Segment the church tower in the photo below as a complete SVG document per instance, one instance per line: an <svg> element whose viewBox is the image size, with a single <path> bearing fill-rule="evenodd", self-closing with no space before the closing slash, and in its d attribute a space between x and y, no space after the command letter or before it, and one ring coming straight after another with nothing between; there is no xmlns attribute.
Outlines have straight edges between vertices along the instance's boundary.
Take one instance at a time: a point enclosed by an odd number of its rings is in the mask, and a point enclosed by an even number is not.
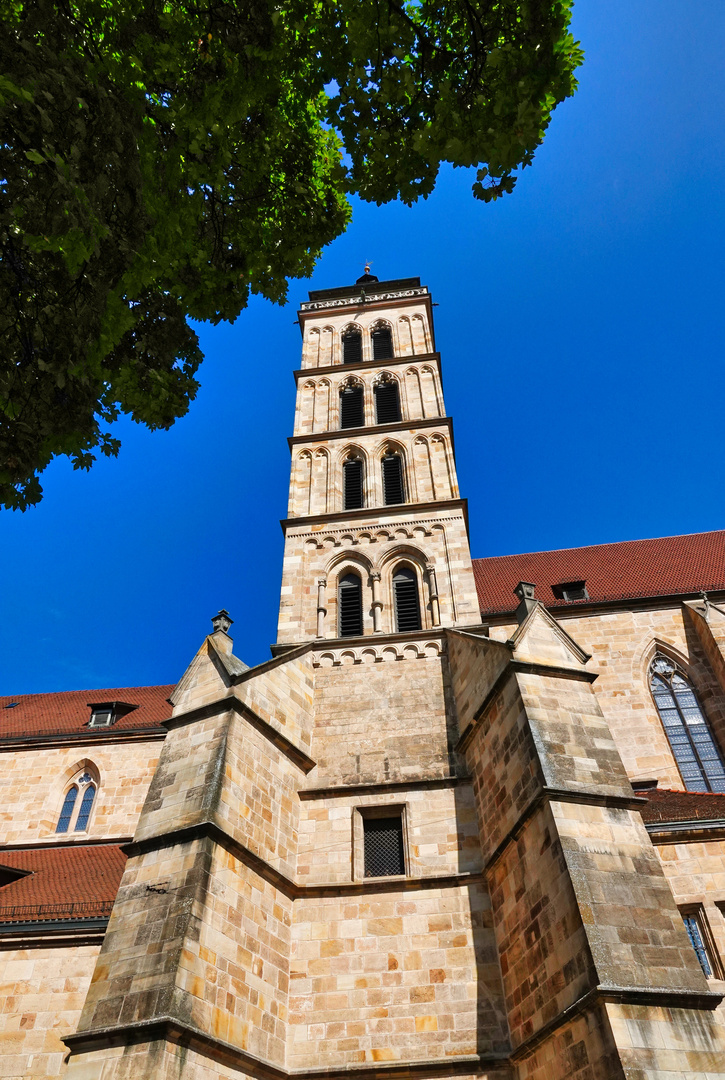
<svg viewBox="0 0 725 1080"><path fill-rule="evenodd" d="M435 350L431 295L417 277L380 282L367 272L352 286L312 292L298 314L303 340L301 368L295 372L297 388L288 516L284 522L285 554L276 651L311 640L406 633L480 623L468 541L466 501L460 497L456 475L452 426L444 405L440 356Z"/></svg>

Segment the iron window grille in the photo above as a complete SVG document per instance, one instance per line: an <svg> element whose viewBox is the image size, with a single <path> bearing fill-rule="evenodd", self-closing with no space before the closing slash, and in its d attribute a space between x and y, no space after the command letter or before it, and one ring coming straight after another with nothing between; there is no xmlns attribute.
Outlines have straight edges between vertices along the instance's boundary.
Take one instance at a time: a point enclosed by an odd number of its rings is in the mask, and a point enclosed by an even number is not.
<svg viewBox="0 0 725 1080"><path fill-rule="evenodd" d="M344 334L342 339L343 357L343 363L358 363L362 362L362 338L360 332L352 330Z"/></svg>
<svg viewBox="0 0 725 1080"><path fill-rule="evenodd" d="M344 387L340 395L340 425L343 429L363 426L364 422L363 389L358 386Z"/></svg>
<svg viewBox="0 0 725 1080"><path fill-rule="evenodd" d="M401 504L405 501L404 496L402 462L399 454L391 454L385 456L382 460L383 492L385 505Z"/></svg>
<svg viewBox="0 0 725 1080"><path fill-rule="evenodd" d="M401 567L393 574L393 588L396 628L398 632L421 630L421 623L417 575L413 570L407 567Z"/></svg>
<svg viewBox="0 0 725 1080"><path fill-rule="evenodd" d="M650 688L661 720L686 789L690 791L725 793L725 768L719 751L689 680L668 657L658 653L650 667Z"/></svg>
<svg viewBox="0 0 725 1080"><path fill-rule="evenodd" d="M386 326L381 326L373 330L371 334L373 358L375 361L388 359L393 357L392 333L390 328Z"/></svg>
<svg viewBox="0 0 725 1080"><path fill-rule="evenodd" d="M405 875L405 863L402 816L398 814L394 816L382 817L363 817L364 858L364 874L366 878L386 876L396 876Z"/></svg>
<svg viewBox="0 0 725 1080"><path fill-rule="evenodd" d="M680 909L686 931L704 974L708 978L723 978L723 970L702 905L692 905Z"/></svg>
<svg viewBox="0 0 725 1080"><path fill-rule="evenodd" d="M363 490L363 469L361 460L352 458L344 462L343 467L343 506L345 510L358 509L364 507Z"/></svg>
<svg viewBox="0 0 725 1080"><path fill-rule="evenodd" d="M375 388L376 420L378 424L383 424L397 422L401 419L399 400L399 392L397 382L380 382Z"/></svg>
<svg viewBox="0 0 725 1080"><path fill-rule="evenodd" d="M362 587L361 580L356 574L350 573L341 578L338 584L338 631L340 637L353 636L358 636L362 634Z"/></svg>

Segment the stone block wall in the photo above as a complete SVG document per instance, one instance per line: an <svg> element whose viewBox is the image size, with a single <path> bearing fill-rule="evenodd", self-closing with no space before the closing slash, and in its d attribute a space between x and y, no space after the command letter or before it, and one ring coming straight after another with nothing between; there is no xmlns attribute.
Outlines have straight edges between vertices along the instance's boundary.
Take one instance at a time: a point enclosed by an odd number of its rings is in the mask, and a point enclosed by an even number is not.
<svg viewBox="0 0 725 1080"><path fill-rule="evenodd" d="M99 779L98 790L86 837L130 837L133 833L158 761L163 739L154 740L109 742L105 740L42 749L16 750L0 754L0 836L4 844L26 844L53 839L66 788L71 778L82 769L87 768Z"/></svg>
<svg viewBox="0 0 725 1080"><path fill-rule="evenodd" d="M63 1072L68 1049L61 1039L76 1029L100 947L91 945L56 948L35 948L0 951L0 1077L6 1080L59 1077Z"/></svg>

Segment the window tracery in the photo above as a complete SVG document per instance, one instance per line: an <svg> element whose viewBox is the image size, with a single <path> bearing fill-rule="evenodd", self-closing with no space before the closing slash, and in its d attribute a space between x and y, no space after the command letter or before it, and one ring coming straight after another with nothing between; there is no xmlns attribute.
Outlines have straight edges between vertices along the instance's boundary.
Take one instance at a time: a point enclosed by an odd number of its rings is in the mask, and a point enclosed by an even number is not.
<svg viewBox="0 0 725 1080"><path fill-rule="evenodd" d="M87 769L83 769L73 780L65 795L56 827L56 833L79 832L86 831L97 792L97 784L92 775Z"/></svg>
<svg viewBox="0 0 725 1080"><path fill-rule="evenodd" d="M725 769L722 758L690 682L676 664L668 657L660 653L654 657L649 669L650 687L657 709L687 791L707 791L725 793Z"/></svg>

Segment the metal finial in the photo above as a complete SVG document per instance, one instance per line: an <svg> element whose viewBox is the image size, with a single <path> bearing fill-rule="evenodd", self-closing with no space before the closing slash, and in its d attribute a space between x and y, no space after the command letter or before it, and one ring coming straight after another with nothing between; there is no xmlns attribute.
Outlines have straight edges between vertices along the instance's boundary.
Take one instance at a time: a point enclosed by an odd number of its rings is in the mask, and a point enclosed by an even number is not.
<svg viewBox="0 0 725 1080"><path fill-rule="evenodd" d="M211 619L214 632L220 632L227 633L233 622L229 614L225 609L221 609L216 616Z"/></svg>

